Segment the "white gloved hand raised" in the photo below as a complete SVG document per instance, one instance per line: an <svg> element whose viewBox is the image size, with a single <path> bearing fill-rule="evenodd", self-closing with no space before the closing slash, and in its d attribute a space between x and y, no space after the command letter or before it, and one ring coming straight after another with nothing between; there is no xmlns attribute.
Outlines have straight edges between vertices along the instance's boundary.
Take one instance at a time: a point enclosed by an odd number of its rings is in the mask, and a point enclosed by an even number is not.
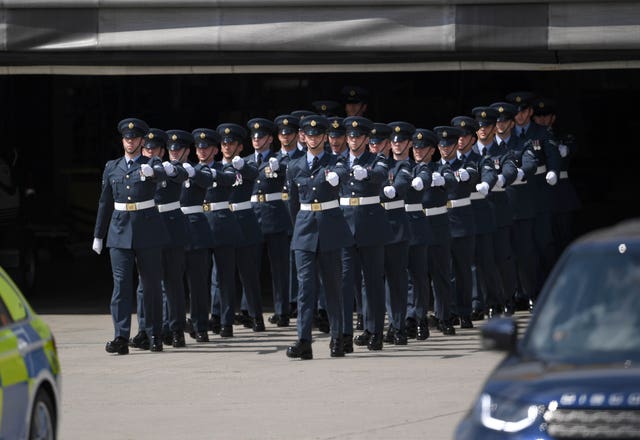
<svg viewBox="0 0 640 440"><path fill-rule="evenodd" d="M383 187L383 192L386 197L390 199L391 199L395 198L396 194L396 191L394 187L390 185Z"/></svg>
<svg viewBox="0 0 640 440"><path fill-rule="evenodd" d="M143 175L146 177L151 177L154 175L154 171L152 167L150 165L146 164L142 164L141 167L142 176Z"/></svg>
<svg viewBox="0 0 640 440"><path fill-rule="evenodd" d="M269 166L271 169L271 171L277 171L279 168L279 162L277 158L273 157L269 159Z"/></svg>
<svg viewBox="0 0 640 440"><path fill-rule="evenodd" d="M236 156L232 159L232 163L233 167L237 170L241 170L244 166L245 162L241 157L237 156Z"/></svg>
<svg viewBox="0 0 640 440"><path fill-rule="evenodd" d="M175 166L168 161L166 161L162 163L162 165L167 175L172 177L175 176L176 172Z"/></svg>
<svg viewBox="0 0 640 440"><path fill-rule="evenodd" d="M432 182L431 186L433 187L437 187L442 186L445 184L445 180L443 176L438 172L434 172L433 174L432 172Z"/></svg>
<svg viewBox="0 0 640 440"><path fill-rule="evenodd" d="M339 181L339 177L337 173L332 171L328 173L327 172L325 179L330 185L334 187L338 185Z"/></svg>
<svg viewBox="0 0 640 440"><path fill-rule="evenodd" d="M557 176L557 174L553 171L549 171L546 175L546 180L548 184L552 186L556 184L558 179Z"/></svg>
<svg viewBox="0 0 640 440"><path fill-rule="evenodd" d="M503 188L505 184L505 179L503 175L499 173L498 177L495 187L499 188Z"/></svg>
<svg viewBox="0 0 640 440"><path fill-rule="evenodd" d="M195 176L195 170L191 164L187 162L186 161L183 165L183 168L187 171L188 175L190 178Z"/></svg>
<svg viewBox="0 0 640 440"><path fill-rule="evenodd" d="M458 171L458 175L460 179L460 180L464 182L469 180L470 176L468 171L464 168L460 168Z"/></svg>
<svg viewBox="0 0 640 440"><path fill-rule="evenodd" d="M92 245L92 249L96 254L100 255L103 247L103 240L99 238L94 238L93 241Z"/></svg>
<svg viewBox="0 0 640 440"><path fill-rule="evenodd" d="M360 181L366 178L368 174L367 170L361 166L356 164L353 168L353 175L355 179Z"/></svg>
<svg viewBox="0 0 640 440"><path fill-rule="evenodd" d="M523 179L525 175L523 170L520 168L518 168L517 171L517 176L516 181L521 182Z"/></svg>
<svg viewBox="0 0 640 440"><path fill-rule="evenodd" d="M567 156L569 152L569 151L568 147L564 144L559 144L558 147L559 152L561 157L563 158Z"/></svg>
<svg viewBox="0 0 640 440"><path fill-rule="evenodd" d="M476 190L484 196L486 196L488 193L490 188L488 183L484 182L482 182L476 185Z"/></svg>
<svg viewBox="0 0 640 440"><path fill-rule="evenodd" d="M411 185L415 190L420 191L424 189L424 183L421 177L416 177L412 180Z"/></svg>

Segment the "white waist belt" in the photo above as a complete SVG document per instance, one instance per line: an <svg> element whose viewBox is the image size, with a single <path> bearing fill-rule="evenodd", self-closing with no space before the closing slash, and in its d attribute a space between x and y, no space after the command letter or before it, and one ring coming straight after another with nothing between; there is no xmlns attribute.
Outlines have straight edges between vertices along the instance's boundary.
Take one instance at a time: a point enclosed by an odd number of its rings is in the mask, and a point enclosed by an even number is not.
<svg viewBox="0 0 640 440"><path fill-rule="evenodd" d="M494 186L491 191L494 192L504 192L505 190L505 188L503 187L499 188L496 186Z"/></svg>
<svg viewBox="0 0 640 440"><path fill-rule="evenodd" d="M181 211L185 214L187 214L202 213L204 209L202 205L194 205L196 206L191 206L181 207Z"/></svg>
<svg viewBox="0 0 640 440"><path fill-rule="evenodd" d="M406 204L405 207L405 211L408 212L415 212L422 211L423 209L422 204L420 203L416 204Z"/></svg>
<svg viewBox="0 0 640 440"><path fill-rule="evenodd" d="M230 205L228 201L221 201L223 202L218 202L206 203L203 205L203 209L205 212L210 211L216 211L221 210L230 209Z"/></svg>
<svg viewBox="0 0 640 440"><path fill-rule="evenodd" d="M120 211L134 211L151 208L155 206L154 200L146 200L148 201L138 202L126 203L114 202L114 209Z"/></svg>
<svg viewBox="0 0 640 440"><path fill-rule="evenodd" d="M523 185L527 183L527 181L521 180L516 179L511 185L512 186Z"/></svg>
<svg viewBox="0 0 640 440"><path fill-rule="evenodd" d="M181 202L177 201L172 203L156 205L159 212L167 212L176 210L180 208L180 203Z"/></svg>
<svg viewBox="0 0 640 440"><path fill-rule="evenodd" d="M566 171L561 171L560 174L560 179L567 179L568 177L568 172Z"/></svg>
<svg viewBox="0 0 640 440"><path fill-rule="evenodd" d="M470 200L467 196L466 198L462 198L453 200L449 200L447 203L447 207L450 208L455 208L460 207L467 206L471 204Z"/></svg>
<svg viewBox="0 0 640 440"><path fill-rule="evenodd" d="M546 172L547 170L546 166L544 165L537 167L535 174L538 175Z"/></svg>
<svg viewBox="0 0 640 440"><path fill-rule="evenodd" d="M481 200L485 199L485 196L478 192L472 192L470 195L470 200Z"/></svg>
<svg viewBox="0 0 640 440"><path fill-rule="evenodd" d="M247 210L252 208L251 202L249 201L244 201L246 202L234 203L230 203L228 208L232 210L230 211L236 211Z"/></svg>
<svg viewBox="0 0 640 440"><path fill-rule="evenodd" d="M369 197L344 197L340 198L340 206L352 206L369 205L373 204L380 203L380 196L371 196Z"/></svg>
<svg viewBox="0 0 640 440"><path fill-rule="evenodd" d="M252 195L251 198L251 202L268 202L272 201L281 200L283 199L283 193L271 193L267 194L262 194Z"/></svg>
<svg viewBox="0 0 640 440"><path fill-rule="evenodd" d="M432 216L444 214L448 211L446 206L439 206L441 207L425 208L424 211L426 216Z"/></svg>
<svg viewBox="0 0 640 440"><path fill-rule="evenodd" d="M390 210L403 208L405 207L404 200L396 200L398 201L384 202L382 204L385 209L386 210Z"/></svg>
<svg viewBox="0 0 640 440"><path fill-rule="evenodd" d="M305 211L322 211L337 208L340 206L338 200L332 200L332 201L317 203L300 203L300 210Z"/></svg>

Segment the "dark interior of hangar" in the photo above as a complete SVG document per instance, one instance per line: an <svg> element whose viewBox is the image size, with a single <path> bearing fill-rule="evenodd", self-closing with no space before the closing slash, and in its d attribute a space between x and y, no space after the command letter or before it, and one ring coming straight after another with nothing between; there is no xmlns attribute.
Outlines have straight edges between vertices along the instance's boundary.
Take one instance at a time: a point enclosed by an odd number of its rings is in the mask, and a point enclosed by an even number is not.
<svg viewBox="0 0 640 440"><path fill-rule="evenodd" d="M116 123L124 117L133 116L146 120L151 126L165 129L211 127L223 122L245 123L250 117L271 117L297 109L310 109L312 101L319 99L340 99L339 90L346 84L358 84L370 90L371 98L366 116L378 122L405 120L424 128L447 124L453 116L469 113L472 107L502 100L507 92L529 89L558 101L557 133L575 135L580 149L570 168L570 176L582 200L582 208L575 217L575 234L640 214L640 206L634 201L638 172L634 167L634 149L640 125L634 111L640 96L637 70L600 70L596 71L499 71L412 72L405 73L205 75L100 76L0 76L0 93L3 99L0 122L4 136L0 147L2 156L15 165L14 176L23 191L20 217L16 227L31 229L38 267L35 292L47 296L50 301L72 295L108 298L111 287L108 255L95 256L90 249L101 171L106 161L122 153ZM3 225L2 247L20 246L9 226ZM101 299L102 311L108 304Z"/></svg>

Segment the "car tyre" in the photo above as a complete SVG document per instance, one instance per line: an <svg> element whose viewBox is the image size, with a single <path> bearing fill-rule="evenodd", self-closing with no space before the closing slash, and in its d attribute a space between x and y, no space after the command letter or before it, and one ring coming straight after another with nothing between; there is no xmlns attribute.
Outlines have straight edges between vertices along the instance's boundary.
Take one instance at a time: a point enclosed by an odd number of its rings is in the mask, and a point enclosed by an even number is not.
<svg viewBox="0 0 640 440"><path fill-rule="evenodd" d="M56 428L57 422L53 403L51 397L44 389L40 389L37 394L32 407L29 434L29 440L55 440L56 436Z"/></svg>

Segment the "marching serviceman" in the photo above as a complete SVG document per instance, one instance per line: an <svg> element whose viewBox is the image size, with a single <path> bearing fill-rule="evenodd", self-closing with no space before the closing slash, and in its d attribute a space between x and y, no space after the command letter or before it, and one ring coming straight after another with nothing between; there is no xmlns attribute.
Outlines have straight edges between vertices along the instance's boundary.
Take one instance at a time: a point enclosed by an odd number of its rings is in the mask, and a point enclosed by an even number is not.
<svg viewBox="0 0 640 440"><path fill-rule="evenodd" d="M355 280L355 268L352 261L356 260L360 263L364 283L363 298L364 332L353 340L356 345L367 346L369 350L381 350L383 346L383 333L385 310L384 277L384 245L390 240L392 232L386 213L380 202L379 192L382 184L388 177L388 165L385 157L367 151L370 133L373 126L372 122L363 117L354 116L344 119L350 153L348 161L349 176L341 183L340 202L345 218L354 237L354 245L344 247L344 255L346 266L342 270L353 274L351 279ZM344 328L347 335L352 334L353 297L348 294L344 298ZM343 281L355 287L355 281L349 281L349 277L343 275Z"/></svg>
<svg viewBox="0 0 640 440"><path fill-rule="evenodd" d="M289 235L292 230L290 215L282 198L286 175L286 165L280 163L276 154L270 150L275 126L272 121L262 118L254 118L247 122L251 135L251 140L255 153L244 158L247 163L254 163L258 171L258 175L255 181L251 197L252 206L260 226L270 262L274 310L277 317L269 320L279 327L288 327L290 318L289 283ZM259 271L261 259L259 257L257 270ZM259 255L263 255L260 248Z"/></svg>
<svg viewBox="0 0 640 440"><path fill-rule="evenodd" d="M345 355L345 342L343 338L342 320L343 309L340 284L341 262L341 247L352 245L353 239L339 207L339 180L346 177L347 171L344 164L334 156L324 151L327 123L325 117L314 115L302 119L300 126L306 133L308 150L304 156L291 161L287 169L287 178L290 195L291 216L295 221L291 245L295 255L299 286L297 327L298 341L287 349L287 356L291 358L309 359L313 358L311 334L313 322L313 314L317 300L316 294L319 278L325 289L327 308L331 334L330 353L331 357L340 357Z"/></svg>
<svg viewBox="0 0 640 440"><path fill-rule="evenodd" d="M108 353L128 354L128 342L130 334L132 305L134 297L134 266L136 266L144 287L144 299L146 331L151 340L150 351L162 351L162 291L161 286L162 248L168 243L167 232L154 201L156 186L155 170L147 164L148 158L141 155L143 137L150 128L141 119L129 118L118 122L118 130L121 134L124 153L123 157L107 162L103 175L92 249L100 255L104 244L109 247L114 285L111 302L111 311L115 333L114 339L108 342L105 348Z"/></svg>

